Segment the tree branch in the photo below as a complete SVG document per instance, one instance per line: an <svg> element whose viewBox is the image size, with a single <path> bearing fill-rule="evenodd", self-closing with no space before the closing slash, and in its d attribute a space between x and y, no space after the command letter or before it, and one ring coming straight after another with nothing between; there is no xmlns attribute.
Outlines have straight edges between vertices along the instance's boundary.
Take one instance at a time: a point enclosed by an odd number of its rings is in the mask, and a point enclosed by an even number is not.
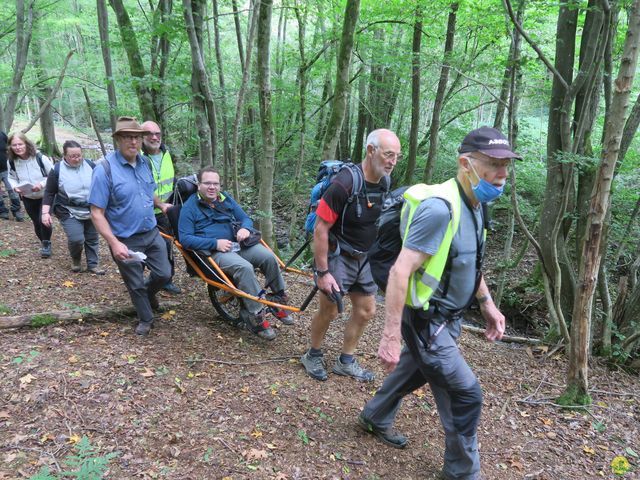
<svg viewBox="0 0 640 480"><path fill-rule="evenodd" d="M568 85L566 81L540 49L537 45L526 32L519 23L516 18L509 0L503 0L503 4L509 15L514 26L525 39L538 55L539 59L542 61L558 80L564 88L565 90L568 89Z"/></svg>
<svg viewBox="0 0 640 480"><path fill-rule="evenodd" d="M70 59L76 51L74 48L73 50L69 51L66 57L61 71L57 81L50 93L50 94L46 101L41 107L35 116L24 129L21 130L22 133L27 133L35 124L40 117L49 106L55 97L64 78L67 67Z"/></svg>

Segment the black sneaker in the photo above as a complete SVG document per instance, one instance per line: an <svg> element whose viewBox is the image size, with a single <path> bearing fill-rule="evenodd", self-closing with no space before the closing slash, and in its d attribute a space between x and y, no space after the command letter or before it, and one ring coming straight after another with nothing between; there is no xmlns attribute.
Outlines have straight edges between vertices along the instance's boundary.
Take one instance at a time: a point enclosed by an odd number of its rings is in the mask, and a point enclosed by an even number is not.
<svg viewBox="0 0 640 480"><path fill-rule="evenodd" d="M172 282L169 282L162 287L164 291L165 291L172 294L177 295L182 293L181 289Z"/></svg>
<svg viewBox="0 0 640 480"><path fill-rule="evenodd" d="M42 258L47 258L51 257L52 252L51 241L45 240L44 239L41 243L40 254Z"/></svg>
<svg viewBox="0 0 640 480"><path fill-rule="evenodd" d="M309 376L317 380L322 381L326 381L328 376L324 363L323 357L322 355L314 356L310 355L308 350L300 359L300 361Z"/></svg>
<svg viewBox="0 0 640 480"><path fill-rule="evenodd" d="M407 437L391 428L383 429L376 426L367 419L361 413L358 418L358 425L365 431L375 436L389 446L400 449L405 448L408 442Z"/></svg>

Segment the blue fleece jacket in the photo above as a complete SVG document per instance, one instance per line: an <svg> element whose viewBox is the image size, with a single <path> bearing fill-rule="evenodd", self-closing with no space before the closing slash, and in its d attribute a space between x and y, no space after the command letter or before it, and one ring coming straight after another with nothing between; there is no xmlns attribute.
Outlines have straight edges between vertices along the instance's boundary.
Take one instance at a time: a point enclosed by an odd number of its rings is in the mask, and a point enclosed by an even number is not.
<svg viewBox="0 0 640 480"><path fill-rule="evenodd" d="M201 199L198 193L191 196L185 203L181 210L179 220L179 240L183 247L193 250L216 250L217 239L236 240L233 227L234 223L243 228L252 229L253 222L232 197L228 193L224 192L219 195L219 199L210 204Z"/></svg>

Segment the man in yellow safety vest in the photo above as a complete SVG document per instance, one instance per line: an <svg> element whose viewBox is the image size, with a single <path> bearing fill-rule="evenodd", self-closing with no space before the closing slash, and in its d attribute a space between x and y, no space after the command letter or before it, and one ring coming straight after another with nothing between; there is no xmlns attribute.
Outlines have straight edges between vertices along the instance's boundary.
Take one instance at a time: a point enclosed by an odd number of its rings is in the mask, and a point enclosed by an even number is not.
<svg viewBox="0 0 640 480"><path fill-rule="evenodd" d="M388 445L397 448L404 448L408 439L392 428L403 397L427 383L431 387L445 433L444 465L441 478L472 480L480 479L480 463L477 439L477 431L482 404L482 392L478 380L460 353L457 343L461 330L462 313L475 299L486 322L486 338L490 341L501 340L505 327L505 318L494 303L482 274L486 219L484 206L501 195L512 159L520 159L503 134L493 128L483 127L469 132L459 148L457 176L440 185L416 185L407 189L401 216L402 249L390 272L386 293L385 326L377 355L389 374L372 399L368 401L358 419L360 426ZM401 353L401 337L406 344Z"/></svg>
<svg viewBox="0 0 640 480"><path fill-rule="evenodd" d="M167 202L174 189L175 179L175 175L173 161L169 152L166 146L162 141L162 133L158 124L152 121L145 121L140 127L148 132L143 136L142 149L143 156L149 161L156 186L155 194L161 202ZM160 209L156 208L155 211L157 223L160 231L171 234L171 226L167 217ZM172 241L165 238L170 266L172 279L175 272L174 259L172 245ZM170 280L163 288L167 292L177 294L181 293L181 289Z"/></svg>

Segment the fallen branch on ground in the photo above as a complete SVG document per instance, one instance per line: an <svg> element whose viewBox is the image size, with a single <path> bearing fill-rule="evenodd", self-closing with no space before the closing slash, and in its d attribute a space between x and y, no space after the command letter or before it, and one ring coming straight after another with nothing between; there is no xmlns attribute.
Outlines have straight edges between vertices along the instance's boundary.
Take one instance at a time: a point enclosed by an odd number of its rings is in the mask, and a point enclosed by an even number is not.
<svg viewBox="0 0 640 480"><path fill-rule="evenodd" d="M538 339L533 338L504 335L500 341L511 343L515 343L535 345L543 343ZM462 325L463 329L480 335L484 335L486 329L482 328L466 325Z"/></svg>
<svg viewBox="0 0 640 480"><path fill-rule="evenodd" d="M81 308L70 310L35 313L13 316L8 316L0 317L0 329L16 328L23 327L39 327L66 321L87 320L100 318L105 319L111 317L135 316L136 312L133 306L129 306L118 308L100 308L96 309L88 308ZM179 305L177 302L163 302L160 307L165 309Z"/></svg>

